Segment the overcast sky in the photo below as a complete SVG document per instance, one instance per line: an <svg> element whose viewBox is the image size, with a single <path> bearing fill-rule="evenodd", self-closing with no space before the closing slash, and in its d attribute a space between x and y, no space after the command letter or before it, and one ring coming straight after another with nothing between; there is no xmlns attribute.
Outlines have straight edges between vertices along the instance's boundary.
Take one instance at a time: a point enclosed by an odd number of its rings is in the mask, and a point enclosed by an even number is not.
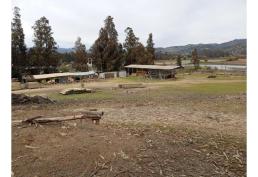
<svg viewBox="0 0 258 177"><path fill-rule="evenodd" d="M177 45L181 45L201 43L219 43L238 38L246 38L246 0L153 0L12 0L12 7L17 6L21 9L20 13L25 35L25 42L28 47L32 47L33 32L32 27L36 20L43 16L48 17L54 33L53 35L59 47L73 47L75 39L80 36L88 48L92 45L98 36L99 30L104 24L104 20L109 14L114 18L114 22L119 35L119 41L123 43L125 36L124 29L129 26L133 28L135 35L140 38L140 41L145 45L149 33L153 33L155 47L165 47Z"/></svg>

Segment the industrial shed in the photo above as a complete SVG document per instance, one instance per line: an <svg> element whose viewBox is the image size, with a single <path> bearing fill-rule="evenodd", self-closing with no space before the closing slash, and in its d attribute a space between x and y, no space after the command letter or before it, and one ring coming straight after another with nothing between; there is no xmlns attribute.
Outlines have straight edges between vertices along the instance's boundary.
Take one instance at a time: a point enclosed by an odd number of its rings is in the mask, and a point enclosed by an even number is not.
<svg viewBox="0 0 258 177"><path fill-rule="evenodd" d="M152 65L144 65L130 64L132 65L125 66L126 70L128 75L130 75L134 74L138 76L144 76L150 78L155 78L164 79L171 78L175 78L176 73L176 69L182 68L180 66L166 65L168 66Z"/></svg>

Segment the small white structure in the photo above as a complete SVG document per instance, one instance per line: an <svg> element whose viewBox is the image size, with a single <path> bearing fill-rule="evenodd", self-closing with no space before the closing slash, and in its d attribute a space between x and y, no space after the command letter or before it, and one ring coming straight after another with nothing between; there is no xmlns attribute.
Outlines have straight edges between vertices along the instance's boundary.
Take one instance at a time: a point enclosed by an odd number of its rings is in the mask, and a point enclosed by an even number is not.
<svg viewBox="0 0 258 177"><path fill-rule="evenodd" d="M88 58L88 63L87 64L90 69L92 69L93 65L92 64L92 58Z"/></svg>
<svg viewBox="0 0 258 177"><path fill-rule="evenodd" d="M98 78L101 79L115 78L117 78L117 72L106 72L102 73L99 73L99 74Z"/></svg>
<svg viewBox="0 0 258 177"><path fill-rule="evenodd" d="M118 73L118 77L126 77L127 75L126 71L119 71Z"/></svg>
<svg viewBox="0 0 258 177"><path fill-rule="evenodd" d="M115 78L120 77L126 77L126 71L116 71L112 72L107 72L99 73L99 74L98 78L101 79Z"/></svg>

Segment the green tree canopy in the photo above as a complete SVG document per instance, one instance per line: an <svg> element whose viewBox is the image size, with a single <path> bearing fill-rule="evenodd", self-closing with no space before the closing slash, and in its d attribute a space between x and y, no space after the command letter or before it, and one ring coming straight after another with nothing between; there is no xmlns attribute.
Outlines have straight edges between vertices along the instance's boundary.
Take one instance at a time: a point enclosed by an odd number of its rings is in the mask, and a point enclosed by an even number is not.
<svg viewBox="0 0 258 177"><path fill-rule="evenodd" d="M125 65L133 64L137 63L136 60L136 50L135 50L136 48L139 44L139 38L135 36L135 35L132 28L130 27L128 27L125 29L126 37L125 41L123 45L125 49L126 53L125 54Z"/></svg>
<svg viewBox="0 0 258 177"><path fill-rule="evenodd" d="M56 43L52 35L53 35L52 29L47 18L43 16L38 20L35 23L32 27L34 30L34 40L33 38L34 45L30 52L32 57L31 59L32 65L39 66L43 66L47 69L44 70L46 73L51 72L52 69L49 68L53 67L55 68L60 64L59 62L59 58L56 51L57 47L56 48Z"/></svg>
<svg viewBox="0 0 258 177"><path fill-rule="evenodd" d="M151 46L153 47L154 45L151 38L151 40L147 40L149 41L149 45L147 49L145 48L143 44L139 42L139 38L135 36L135 35L132 28L128 27L127 27L125 31L125 32L127 35L124 44L125 52L125 65L134 64L153 64L154 62L153 56L152 53L148 51L148 49L151 51Z"/></svg>
<svg viewBox="0 0 258 177"><path fill-rule="evenodd" d="M136 47L137 46L139 42L139 38L135 36L135 35L132 28L128 27L125 29L125 33L127 34L124 44L123 44L125 49L126 49L127 52L131 49Z"/></svg>
<svg viewBox="0 0 258 177"><path fill-rule="evenodd" d="M108 35L106 29L102 28L101 28L99 32L99 37L97 39L94 43L90 50L91 50L91 56L95 65L96 66L98 71L102 71L101 72L106 70L106 61L107 59L105 57L106 48L108 41Z"/></svg>
<svg viewBox="0 0 258 177"><path fill-rule="evenodd" d="M109 16L104 20L104 28L106 29L109 40L115 42L113 43L117 43L118 41L118 34L116 28L115 30L115 25L113 21L113 17Z"/></svg>
<svg viewBox="0 0 258 177"><path fill-rule="evenodd" d="M115 28L115 25L113 21L113 17L109 16L104 20L104 27L100 29L99 36L97 40L96 40L91 48L91 56L93 59L95 65L99 71L111 71L118 70L120 69L123 62L123 49L122 51L121 46L118 42L118 34Z"/></svg>

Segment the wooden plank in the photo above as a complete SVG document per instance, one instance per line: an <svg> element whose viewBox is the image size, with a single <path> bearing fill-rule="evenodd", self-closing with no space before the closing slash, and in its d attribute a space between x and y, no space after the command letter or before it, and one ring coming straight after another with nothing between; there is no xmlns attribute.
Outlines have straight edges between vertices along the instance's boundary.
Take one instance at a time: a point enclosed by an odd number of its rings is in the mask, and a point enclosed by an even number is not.
<svg viewBox="0 0 258 177"><path fill-rule="evenodd" d="M144 88L146 87L142 84L119 84L118 87L121 88L127 89L132 88Z"/></svg>

